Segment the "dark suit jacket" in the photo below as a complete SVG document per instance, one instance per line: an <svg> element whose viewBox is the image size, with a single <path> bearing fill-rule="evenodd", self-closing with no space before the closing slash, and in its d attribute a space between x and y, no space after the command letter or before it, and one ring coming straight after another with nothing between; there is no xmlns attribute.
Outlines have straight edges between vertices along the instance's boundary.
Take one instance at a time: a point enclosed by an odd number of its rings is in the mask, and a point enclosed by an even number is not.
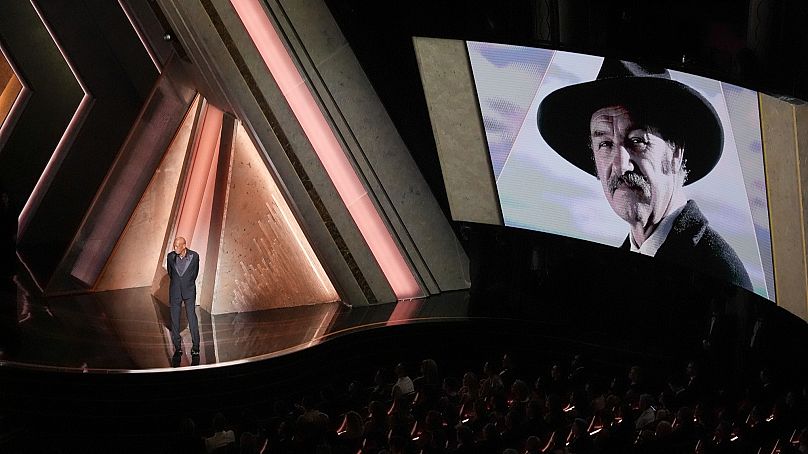
<svg viewBox="0 0 808 454"><path fill-rule="evenodd" d="M176 303L185 300L191 300L196 298L196 290L195 281L198 275L199 269L199 255L197 252L187 249L186 255L190 256L191 261L183 275L179 275L175 263L179 255L172 251L168 254L167 261L167 269L170 280L169 293L169 299L171 303Z"/></svg>
<svg viewBox="0 0 808 454"><path fill-rule="evenodd" d="M690 268L729 282L751 291L753 290L750 279L740 259L728 243L716 232L708 226L708 222L693 200L689 200L675 221L666 239L654 257L680 264ZM630 250L630 240L628 236L620 249Z"/></svg>

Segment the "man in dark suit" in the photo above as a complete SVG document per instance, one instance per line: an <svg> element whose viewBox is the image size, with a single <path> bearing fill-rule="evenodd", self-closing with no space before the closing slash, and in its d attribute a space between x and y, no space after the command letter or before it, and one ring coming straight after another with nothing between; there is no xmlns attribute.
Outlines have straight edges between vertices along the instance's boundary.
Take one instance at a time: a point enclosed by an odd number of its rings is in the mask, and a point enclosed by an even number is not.
<svg viewBox="0 0 808 454"><path fill-rule="evenodd" d="M191 356L198 360L200 348L200 339L197 316L195 310L196 288L195 282L199 271L199 254L187 248L186 241L183 237L177 237L173 244L173 251L168 254L167 261L167 269L170 280L169 293L169 303L170 309L172 342L175 349L174 358L179 358L182 354L182 340L180 334L180 324L181 306L185 304L187 319L192 340Z"/></svg>
<svg viewBox="0 0 808 454"><path fill-rule="evenodd" d="M549 94L540 104L537 117L539 130L546 142L566 160L600 180L606 199L616 214L629 224L629 233L621 248L645 255L664 258L752 290L751 281L740 259L728 243L712 228L693 200L688 200L683 188L707 175L719 161L723 150L723 131L719 117L712 105L696 90L671 78L668 71L634 63L606 58L595 81L564 87Z"/></svg>

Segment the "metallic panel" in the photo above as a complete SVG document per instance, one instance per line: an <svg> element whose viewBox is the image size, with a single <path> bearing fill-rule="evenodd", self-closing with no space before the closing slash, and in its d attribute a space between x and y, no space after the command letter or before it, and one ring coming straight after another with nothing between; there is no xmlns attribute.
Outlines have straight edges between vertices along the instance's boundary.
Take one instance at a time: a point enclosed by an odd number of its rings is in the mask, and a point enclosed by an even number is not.
<svg viewBox="0 0 808 454"><path fill-rule="evenodd" d="M339 297L268 170L265 163L243 127L238 126L236 132L231 161L224 223L211 313L216 314L295 306L336 301Z"/></svg>
<svg viewBox="0 0 808 454"><path fill-rule="evenodd" d="M764 151L766 177L770 215L773 259L774 263L777 304L808 321L808 267L806 263L805 223L803 213L805 202L801 188L808 187L801 179L808 178L808 169L801 166L798 145L798 131L803 129L799 136L806 140L805 127L798 128L795 106L760 93L761 127ZM805 143L803 153L808 152L808 143Z"/></svg>
<svg viewBox="0 0 808 454"><path fill-rule="evenodd" d="M86 286L94 285L111 253L159 166L185 118L193 111L194 90L183 82L181 63L176 59L170 63L154 87L151 95L144 105L118 156L85 218L55 279L61 274L68 274Z"/></svg>
<svg viewBox="0 0 808 454"><path fill-rule="evenodd" d="M484 131L477 105L476 94L466 47L464 41L414 37L414 45L433 130L447 194L453 219L498 225L503 224Z"/></svg>
<svg viewBox="0 0 808 454"><path fill-rule="evenodd" d="M162 269L165 258L164 244L181 179L198 110L199 97L187 112L187 114L144 193L108 261L95 287L96 291L148 286L152 285L156 270Z"/></svg>

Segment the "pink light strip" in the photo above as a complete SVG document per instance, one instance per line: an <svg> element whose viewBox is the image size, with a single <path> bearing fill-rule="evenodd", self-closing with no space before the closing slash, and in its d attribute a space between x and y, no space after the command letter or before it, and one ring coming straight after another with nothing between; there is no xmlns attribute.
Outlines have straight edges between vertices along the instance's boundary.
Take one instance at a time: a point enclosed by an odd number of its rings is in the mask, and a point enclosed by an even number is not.
<svg viewBox="0 0 808 454"><path fill-rule="evenodd" d="M73 66L49 25L45 20L41 11L33 0L31 0L31 4L40 19L60 52L82 90L84 95L55 149L45 168L23 208L19 216L19 225L18 234L21 238L27 228L32 214L39 205L56 172L63 161L69 148L82 124L90 110L94 100Z"/></svg>
<svg viewBox="0 0 808 454"><path fill-rule="evenodd" d="M176 235L184 237L190 246L199 218L211 170L218 152L219 140L223 122L223 112L211 105L206 103L202 116L202 125L193 155L193 161L180 211L179 219L177 224Z"/></svg>
<svg viewBox="0 0 808 454"><path fill-rule="evenodd" d="M142 44L156 68L159 74L162 72L162 69L157 58L152 49L148 44L140 29L136 23L133 17L129 7L125 4L124 0L118 0L119 5L129 21L140 40Z"/></svg>
<svg viewBox="0 0 808 454"><path fill-rule="evenodd" d="M0 150L2 149L15 124L20 114L25 103L31 94L31 90L25 80L21 77L21 73L18 69L0 41L0 51L12 70L15 76L22 86L22 88L15 100L5 119L0 126Z"/></svg>
<svg viewBox="0 0 808 454"><path fill-rule="evenodd" d="M296 117L357 226L395 294L398 300L422 296L422 292L413 275L339 143L287 51L275 28L258 0L230 0L235 10Z"/></svg>

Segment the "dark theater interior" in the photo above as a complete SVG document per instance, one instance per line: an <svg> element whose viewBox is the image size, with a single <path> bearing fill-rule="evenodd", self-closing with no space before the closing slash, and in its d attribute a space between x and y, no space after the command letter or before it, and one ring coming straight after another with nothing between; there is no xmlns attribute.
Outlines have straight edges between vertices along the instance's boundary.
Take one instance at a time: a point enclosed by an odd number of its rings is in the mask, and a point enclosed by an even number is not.
<svg viewBox="0 0 808 454"><path fill-rule="evenodd" d="M0 453L479 454L721 453L808 454L808 21L805 0L401 0L2 0L0 15Z"/></svg>

